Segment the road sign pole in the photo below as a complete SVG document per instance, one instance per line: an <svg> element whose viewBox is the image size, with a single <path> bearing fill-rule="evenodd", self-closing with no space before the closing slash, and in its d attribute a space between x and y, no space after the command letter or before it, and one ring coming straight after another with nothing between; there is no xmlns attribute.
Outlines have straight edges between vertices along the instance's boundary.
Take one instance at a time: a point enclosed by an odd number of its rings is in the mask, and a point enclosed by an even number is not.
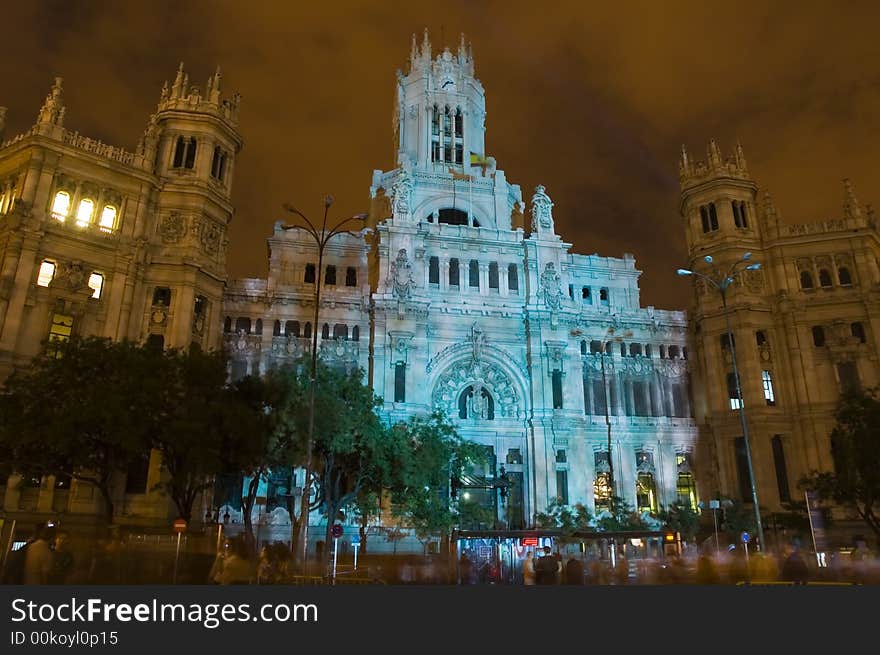
<svg viewBox="0 0 880 655"><path fill-rule="evenodd" d="M357 566L358 552L360 544L359 543L355 543L353 544L354 552L354 569L357 570Z"/></svg>
<svg viewBox="0 0 880 655"><path fill-rule="evenodd" d="M720 549L718 529L717 514L717 509L713 508L714 531L716 544L716 555L720 553Z"/></svg>
<svg viewBox="0 0 880 655"><path fill-rule="evenodd" d="M179 555L180 549L182 532L177 532L176 552L175 557L173 576L173 584L177 584L178 566Z"/></svg>
<svg viewBox="0 0 880 655"><path fill-rule="evenodd" d="M333 567L332 578L334 585L335 583L337 567L338 545L339 538L334 537L334 544Z"/></svg>

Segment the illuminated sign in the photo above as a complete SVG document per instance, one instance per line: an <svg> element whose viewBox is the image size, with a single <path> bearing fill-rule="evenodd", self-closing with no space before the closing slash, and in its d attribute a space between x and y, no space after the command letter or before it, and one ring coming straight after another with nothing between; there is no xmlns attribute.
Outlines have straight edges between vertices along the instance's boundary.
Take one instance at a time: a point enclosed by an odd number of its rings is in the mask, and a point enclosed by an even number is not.
<svg viewBox="0 0 880 655"><path fill-rule="evenodd" d="M521 539L521 546L538 546L538 537L528 537Z"/></svg>

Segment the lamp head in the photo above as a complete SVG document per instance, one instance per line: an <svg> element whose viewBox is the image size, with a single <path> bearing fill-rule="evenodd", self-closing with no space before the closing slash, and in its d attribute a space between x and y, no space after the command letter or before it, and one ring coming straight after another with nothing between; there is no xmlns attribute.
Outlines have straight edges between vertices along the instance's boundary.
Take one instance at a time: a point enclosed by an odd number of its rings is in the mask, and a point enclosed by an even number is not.
<svg viewBox="0 0 880 655"><path fill-rule="evenodd" d="M760 261L755 263L751 264L746 267L746 270L757 270L761 269L761 265Z"/></svg>
<svg viewBox="0 0 880 655"><path fill-rule="evenodd" d="M711 264L713 261L713 259L711 255L707 255L704 257L704 261L707 263Z"/></svg>
<svg viewBox="0 0 880 655"><path fill-rule="evenodd" d="M693 272L687 269L680 268L675 272L680 276L688 276L693 275Z"/></svg>
<svg viewBox="0 0 880 655"><path fill-rule="evenodd" d="M752 254L751 252L747 252L743 254L742 259L743 261L747 261L751 259Z"/></svg>
<svg viewBox="0 0 880 655"><path fill-rule="evenodd" d="M324 201L325 207L329 207L333 204L334 200L334 199L332 195L329 195L325 196Z"/></svg>

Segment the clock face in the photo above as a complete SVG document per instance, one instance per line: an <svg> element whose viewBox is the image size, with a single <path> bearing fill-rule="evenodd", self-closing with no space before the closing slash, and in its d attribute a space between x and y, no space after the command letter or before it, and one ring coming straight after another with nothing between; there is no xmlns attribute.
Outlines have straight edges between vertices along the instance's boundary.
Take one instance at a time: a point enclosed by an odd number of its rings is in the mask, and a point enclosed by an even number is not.
<svg viewBox="0 0 880 655"><path fill-rule="evenodd" d="M160 310L155 310L152 315L152 319L154 323L161 323L165 320L165 316L166 316L165 312Z"/></svg>

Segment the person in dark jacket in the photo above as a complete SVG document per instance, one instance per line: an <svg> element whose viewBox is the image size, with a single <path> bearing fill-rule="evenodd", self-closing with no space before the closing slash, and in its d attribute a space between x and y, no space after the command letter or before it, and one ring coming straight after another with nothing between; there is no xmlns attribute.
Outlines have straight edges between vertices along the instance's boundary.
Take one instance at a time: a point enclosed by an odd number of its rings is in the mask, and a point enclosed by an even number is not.
<svg viewBox="0 0 880 655"><path fill-rule="evenodd" d="M584 581L584 567L581 561L573 555L571 555L565 566L565 583L568 585L582 585Z"/></svg>
<svg viewBox="0 0 880 655"><path fill-rule="evenodd" d="M553 585L558 584L559 560L553 555L550 546L543 547L544 554L535 562L536 582L539 585Z"/></svg>

